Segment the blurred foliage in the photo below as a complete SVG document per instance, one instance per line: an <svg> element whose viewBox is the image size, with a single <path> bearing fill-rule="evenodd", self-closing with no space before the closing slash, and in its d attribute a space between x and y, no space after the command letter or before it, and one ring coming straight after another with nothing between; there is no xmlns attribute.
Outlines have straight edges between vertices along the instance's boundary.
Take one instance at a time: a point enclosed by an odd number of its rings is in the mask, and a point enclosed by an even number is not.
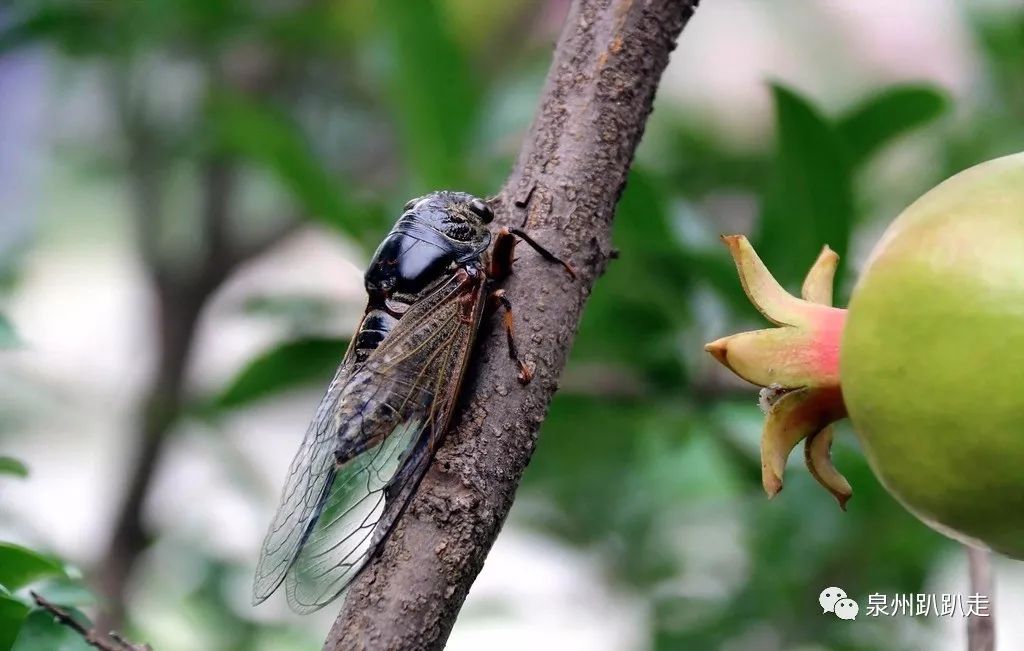
<svg viewBox="0 0 1024 651"><path fill-rule="evenodd" d="M947 108L947 99L932 86L905 85L889 88L854 107L838 120L836 127L846 147L850 166L856 168L869 161L871 157L904 132L921 126L940 116Z"/></svg>
<svg viewBox="0 0 1024 651"><path fill-rule="evenodd" d="M325 377L329 377L337 367L348 346L348 340L325 338L304 338L283 343L252 360L212 402L211 409L219 410L236 408L284 390L312 382L322 382Z"/></svg>
<svg viewBox="0 0 1024 651"><path fill-rule="evenodd" d="M882 88L834 115L790 85L773 84L774 142L742 148L660 100L615 219L614 241L621 254L599 281L585 311L562 389L553 403L512 520L600 557L608 582L647 605L653 649L715 649L767 628L781 650L806 645L848 651L907 648L892 621L867 620L843 627L816 614L818 592L826 585L843 585L850 594L918 592L941 558L956 548L903 511L875 480L848 430L837 441L834 459L856 490L847 514L799 468L790 474L785 493L769 504L761 493L757 444L760 422L754 391L715 373L700 343L760 320L743 296L728 256L715 237L723 230L748 229L768 267L792 290L825 242L849 260L852 245L873 227L878 207L889 205L871 180L893 144L915 129L927 128L934 166L895 198L905 201L951 173L987 158L1024 149L1024 11L970 14L984 68L978 103L953 110L945 93L921 83ZM499 188L542 86L555 28L540 4L381 0L373 3L203 1L83 2L72 0L13 0L0 36L0 53L43 42L71 72L99 69L108 76L115 125L111 141L93 145L92 166L116 159L112 172L141 187L166 186L177 172L199 179L212 161L226 162L260 191L261 205L235 215L238 229L258 231L283 216L316 221L370 252L405 198L442 186L486 194ZM305 648L316 642L284 623L267 623L231 596L249 571L163 530L154 553L161 558L187 558L202 580L187 587L151 568L138 582L181 628L207 635L202 649ZM323 387L347 344L297 328L247 364L236 377L200 401L205 415L244 409L296 387ZM62 564L33 552L3 545L0 560L0 651L8 648L18 625L37 648L65 648L45 636L59 634L24 598L24 582L64 572ZM252 301L248 316L321 321L330 308L296 297ZM161 632L134 611L131 623L160 648ZM165 87L172 69L189 80L179 98ZM0 347L14 341L11 326L0 317ZM0 458L0 474L22 474L18 463Z"/></svg>
<svg viewBox="0 0 1024 651"><path fill-rule="evenodd" d="M75 613L84 625L90 626L88 619L74 608L90 601L76 571L71 570L61 561L53 557L16 544L0 541L0 651L40 651L44 650L79 651L91 649L78 634L55 622L53 616L34 605L29 591L37 591L45 595L54 603ZM0 475L24 477L28 474L24 464L14 459L0 456Z"/></svg>
<svg viewBox="0 0 1024 651"><path fill-rule="evenodd" d="M28 476L28 469L23 463L16 459L10 457L0 456L0 475L6 475L24 478Z"/></svg>
<svg viewBox="0 0 1024 651"><path fill-rule="evenodd" d="M4 315L0 314L0 349L5 348L9 348L16 345L18 341L16 333L13 326L10 322Z"/></svg>
<svg viewBox="0 0 1024 651"><path fill-rule="evenodd" d="M54 576L64 576L64 570L59 562L22 547L8 543L0 543L0 583L9 591L17 590L39 579Z"/></svg>
<svg viewBox="0 0 1024 651"><path fill-rule="evenodd" d="M841 265L847 253L854 211L851 166L846 145L834 127L806 100L793 91L776 85L773 89L776 118L777 151L772 164L771 180L761 205L760 231L755 244L762 251L786 251L788 255L778 256L773 271L781 283L792 284L806 273L808 260L812 260L825 242L840 255ZM838 269L836 279L842 278L842 269Z"/></svg>
<svg viewBox="0 0 1024 651"><path fill-rule="evenodd" d="M95 648L89 644L78 634L72 630L55 622L52 615L40 609L35 609L28 613L11 650L16 651L36 651L44 649L59 651L88 651ZM70 610L76 619L85 626L90 626L89 620L81 612Z"/></svg>

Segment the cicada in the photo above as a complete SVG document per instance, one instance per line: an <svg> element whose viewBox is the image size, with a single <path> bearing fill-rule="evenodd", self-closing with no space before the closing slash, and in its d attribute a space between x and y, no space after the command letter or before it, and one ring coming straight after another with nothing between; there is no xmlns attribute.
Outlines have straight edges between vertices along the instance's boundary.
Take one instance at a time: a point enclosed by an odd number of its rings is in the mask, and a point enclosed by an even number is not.
<svg viewBox="0 0 1024 651"><path fill-rule="evenodd" d="M495 216L486 202L465 192L439 191L407 202L400 218L378 248L364 277L368 300L362 319L290 466L279 507L264 540L254 582L254 605L264 601L284 582L289 606L298 613L314 612L339 596L379 551L419 485L449 424L482 318L493 307L503 309L509 356L517 364L520 382L529 382L532 373L519 357L513 337L511 303L494 285L510 274L514 244L522 239L548 260L562 264L571 275L572 269L520 231L503 227L493 239L488 226Z"/></svg>

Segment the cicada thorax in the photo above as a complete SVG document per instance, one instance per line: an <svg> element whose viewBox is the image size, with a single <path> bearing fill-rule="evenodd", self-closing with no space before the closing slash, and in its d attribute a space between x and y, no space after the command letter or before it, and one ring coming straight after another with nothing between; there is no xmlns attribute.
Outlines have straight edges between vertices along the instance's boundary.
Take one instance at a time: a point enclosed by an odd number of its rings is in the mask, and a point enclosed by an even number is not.
<svg viewBox="0 0 1024 651"><path fill-rule="evenodd" d="M364 318L355 336L353 351L355 363L361 363L380 345L411 306L432 292L461 268L478 272L492 238L486 226L493 216L488 207L481 200L466 193L442 191L409 202L403 214L375 252L364 278L368 301Z"/></svg>

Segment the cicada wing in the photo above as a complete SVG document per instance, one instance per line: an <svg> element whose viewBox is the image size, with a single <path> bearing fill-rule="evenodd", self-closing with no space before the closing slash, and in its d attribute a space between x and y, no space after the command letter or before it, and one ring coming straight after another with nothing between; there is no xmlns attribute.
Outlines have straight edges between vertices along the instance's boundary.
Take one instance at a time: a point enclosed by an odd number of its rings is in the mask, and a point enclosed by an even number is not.
<svg viewBox="0 0 1024 651"><path fill-rule="evenodd" d="M482 281L468 285L453 278L411 307L381 345L356 369L331 386L291 468L280 508L265 542L253 593L258 604L275 590L287 574L286 590L290 606L299 613L312 612L339 596L375 554L397 521L427 468L435 445L446 428L460 385L483 306ZM337 452L342 449L357 451L337 466Z"/></svg>
<svg viewBox="0 0 1024 651"><path fill-rule="evenodd" d="M329 483L319 516L307 536L285 582L288 603L295 612L306 613L319 609L337 597L349 584L372 556L383 532L390 529L397 517L393 503L386 498L393 481L398 480L403 483L418 479L427 467L403 467L416 455L410 455L410 450L425 448L428 430L420 419L402 425L374 447L364 452L337 470Z"/></svg>
<svg viewBox="0 0 1024 651"><path fill-rule="evenodd" d="M279 507L265 537L255 575L253 590L253 605L263 602L279 587L303 544L303 538L310 525L316 518L334 475L334 454L336 431L332 426L332 414L335 410L347 377L352 372L346 356L321 400L316 413L290 466L285 484L282 490Z"/></svg>

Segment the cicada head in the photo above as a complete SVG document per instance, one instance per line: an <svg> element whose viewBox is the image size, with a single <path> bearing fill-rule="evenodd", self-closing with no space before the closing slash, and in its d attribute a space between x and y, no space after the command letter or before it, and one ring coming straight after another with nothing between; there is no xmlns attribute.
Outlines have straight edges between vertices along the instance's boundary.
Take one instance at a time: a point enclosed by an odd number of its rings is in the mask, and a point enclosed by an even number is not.
<svg viewBox="0 0 1024 651"><path fill-rule="evenodd" d="M412 200L406 204L404 217L411 216L421 224L431 227L455 243L467 246L473 250L483 250L491 240L487 225L494 219L494 214L487 202L473 195L463 192L442 190L434 192Z"/></svg>

